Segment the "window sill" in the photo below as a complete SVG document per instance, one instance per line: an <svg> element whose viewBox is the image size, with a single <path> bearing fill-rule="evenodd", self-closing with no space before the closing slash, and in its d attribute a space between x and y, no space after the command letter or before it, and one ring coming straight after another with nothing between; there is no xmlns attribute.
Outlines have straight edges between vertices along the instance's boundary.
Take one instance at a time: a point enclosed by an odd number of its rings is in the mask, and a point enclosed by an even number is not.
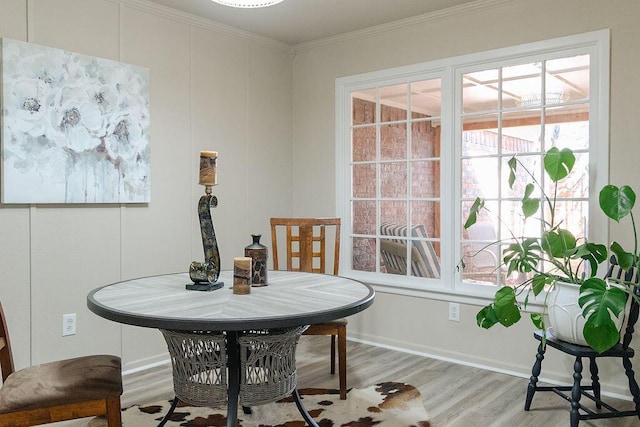
<svg viewBox="0 0 640 427"><path fill-rule="evenodd" d="M376 292L390 294L441 301L454 302L482 307L492 303L496 287L487 285L473 285L457 283L455 287L465 289L453 292L449 286L445 286L445 279L420 279L402 276L384 277L378 277L372 278L373 274L353 271L340 275L366 283L372 286ZM537 297L538 301L528 302L527 312L541 313L543 308L541 302L545 300L542 294ZM474 286L482 288L477 290L469 289ZM520 299L522 303L524 298Z"/></svg>

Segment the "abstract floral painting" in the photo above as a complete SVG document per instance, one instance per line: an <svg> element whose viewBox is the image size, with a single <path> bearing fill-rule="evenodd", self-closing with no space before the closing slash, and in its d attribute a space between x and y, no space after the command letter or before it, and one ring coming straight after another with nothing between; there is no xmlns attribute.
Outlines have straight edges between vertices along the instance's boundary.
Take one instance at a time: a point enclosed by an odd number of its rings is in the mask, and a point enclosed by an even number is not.
<svg viewBox="0 0 640 427"><path fill-rule="evenodd" d="M3 38L1 43L2 57L2 138L1 203L142 203L150 201L150 144L149 71L145 68L20 41Z"/></svg>

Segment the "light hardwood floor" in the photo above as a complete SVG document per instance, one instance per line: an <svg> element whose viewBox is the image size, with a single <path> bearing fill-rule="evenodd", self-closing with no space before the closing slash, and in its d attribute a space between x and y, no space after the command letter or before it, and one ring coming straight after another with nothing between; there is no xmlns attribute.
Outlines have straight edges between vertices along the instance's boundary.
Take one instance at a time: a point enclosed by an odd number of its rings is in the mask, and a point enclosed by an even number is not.
<svg viewBox="0 0 640 427"><path fill-rule="evenodd" d="M425 406L434 427L513 427L517 426L540 427L569 426L569 404L553 393L536 393L530 412L523 409L528 379L506 375L349 341L348 346L348 386L359 388L386 381L396 381L411 384L419 389L423 397ZM329 337L302 336L297 352L298 387L311 387L338 388L338 378L329 374L328 355ZM150 371L125 377L124 392L122 400L123 407L136 403L149 403L162 398L173 398L170 365L164 365ZM639 427L640 421L636 418L629 417L616 419L579 422L581 427ZM633 408L632 402L614 401L621 410Z"/></svg>

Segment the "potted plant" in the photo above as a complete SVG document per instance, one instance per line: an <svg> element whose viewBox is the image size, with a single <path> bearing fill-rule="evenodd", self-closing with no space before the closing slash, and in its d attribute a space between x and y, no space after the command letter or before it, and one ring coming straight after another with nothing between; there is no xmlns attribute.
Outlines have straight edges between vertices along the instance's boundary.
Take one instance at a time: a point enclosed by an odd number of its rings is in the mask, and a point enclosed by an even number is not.
<svg viewBox="0 0 640 427"><path fill-rule="evenodd" d="M546 330L545 316L547 312L549 295L564 282L580 287L576 295L585 323L582 331L587 344L599 352L605 351L619 342L619 327L616 323L625 309L628 296L636 297L634 293L635 284L629 282L603 279L596 276L598 266L606 261L610 253L615 255L620 266L627 271L638 262L637 232L632 211L635 203L635 194L630 187L607 185L600 191L599 200L600 207L606 216L618 222L628 215L631 220L635 242L633 252L626 252L619 243L614 242L609 246L577 238L556 219L556 196L559 182L570 174L575 163L575 156L570 149L560 149L553 147L543 155L544 170L551 182L553 194L549 196L541 184L515 155L509 161L509 185L512 189L521 168L529 182L525 185L521 201L523 221L537 219L541 221L541 234L536 236L517 236L509 229L510 238L487 244L483 249L498 243L506 244L498 268L506 268L506 274L519 273L522 278L516 285L500 287L495 293L493 301L478 312L476 321L480 327L489 328L498 324L508 327L520 320L532 296L544 296L543 313L531 313L530 318L537 329ZM481 212L487 210L484 200L476 197L463 227L467 229L475 223ZM537 187L540 191L541 197L532 197ZM465 269L464 258L458 265L458 269ZM542 209L542 217L535 215Z"/></svg>

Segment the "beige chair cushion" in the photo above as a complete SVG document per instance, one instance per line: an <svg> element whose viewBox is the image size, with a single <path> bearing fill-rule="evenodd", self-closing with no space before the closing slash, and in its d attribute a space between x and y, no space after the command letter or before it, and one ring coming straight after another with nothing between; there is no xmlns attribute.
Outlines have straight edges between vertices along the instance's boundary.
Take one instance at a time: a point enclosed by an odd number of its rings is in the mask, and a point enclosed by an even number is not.
<svg viewBox="0 0 640 427"><path fill-rule="evenodd" d="M10 375L0 389L0 413L10 412L72 403L121 395L122 389L121 361L119 357L110 355L94 355L47 363L19 370Z"/></svg>

